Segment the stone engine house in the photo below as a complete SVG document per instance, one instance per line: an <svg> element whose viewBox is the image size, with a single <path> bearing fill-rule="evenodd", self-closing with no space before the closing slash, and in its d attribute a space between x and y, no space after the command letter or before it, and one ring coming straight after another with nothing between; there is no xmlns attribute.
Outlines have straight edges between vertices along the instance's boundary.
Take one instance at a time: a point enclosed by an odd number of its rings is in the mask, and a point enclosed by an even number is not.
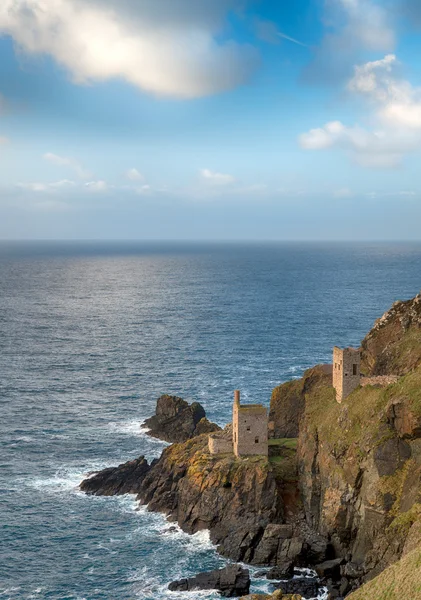
<svg viewBox="0 0 421 600"><path fill-rule="evenodd" d="M336 400L340 403L352 393L361 383L360 365L361 359L359 349L349 348L342 349L335 347L333 351L333 386L336 391Z"/></svg>
<svg viewBox="0 0 421 600"><path fill-rule="evenodd" d="M234 453L237 457L255 455L263 455L268 456L268 418L267 409L262 405L257 404L243 405L240 404L240 391L236 390L234 394L233 419L233 447Z"/></svg>
<svg viewBox="0 0 421 600"><path fill-rule="evenodd" d="M240 391L234 391L233 419L232 426L229 425L221 432L209 435L208 447L211 454L230 453L234 452L237 457L259 455L268 456L268 414L267 410L264 406L259 404L240 405Z"/></svg>

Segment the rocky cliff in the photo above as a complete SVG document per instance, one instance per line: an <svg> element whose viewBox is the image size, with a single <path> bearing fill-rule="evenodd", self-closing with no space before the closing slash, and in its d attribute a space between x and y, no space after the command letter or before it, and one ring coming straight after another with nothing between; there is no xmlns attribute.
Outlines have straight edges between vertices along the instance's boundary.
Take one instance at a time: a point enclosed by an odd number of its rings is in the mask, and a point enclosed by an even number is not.
<svg viewBox="0 0 421 600"><path fill-rule="evenodd" d="M370 386L358 389L341 404L336 403L331 385L321 378L306 396L306 405L300 428L298 447L298 465L301 491L308 525L331 541L337 556L346 558L348 564L343 566L342 573L351 587L375 576L400 557L410 536L416 537L419 504L421 500L421 366L384 389Z"/></svg>
<svg viewBox="0 0 421 600"><path fill-rule="evenodd" d="M394 303L391 309L378 319L371 330L364 339L362 343L362 371L368 375L384 375L393 374L402 375L411 371L421 364L421 293L414 298L408 301Z"/></svg>
<svg viewBox="0 0 421 600"><path fill-rule="evenodd" d="M207 419L205 411L202 405L196 402L190 404L181 398L176 396L164 395L157 400L156 410L155 415L146 420L142 425L148 429L148 435L172 443L181 443L198 435L220 431L221 428Z"/></svg>
<svg viewBox="0 0 421 600"><path fill-rule="evenodd" d="M327 365L311 368L301 379L278 386L272 396L270 415L272 425L270 456L238 459L231 454L211 455L207 447L207 435L203 434L165 449L160 459L149 466L141 459L101 473L85 481L82 488L89 493L137 493L139 500L153 510L164 512L190 534L206 528L222 554L237 561L274 566L289 572L293 565L315 565L331 591L331 598L343 597L359 586L383 573L391 565L417 565L421 540L421 295L410 301L396 304L374 327L363 342L363 362L367 375L400 375L395 382L388 378L358 388L341 404L336 403L330 369ZM188 411L186 434L190 437L199 431L203 416L194 408L193 420L187 407L176 399L176 414L166 414L175 401L164 397L159 415L167 423ZM277 438L298 437L296 455L291 441ZM381 596L372 595L369 600L380 600ZM163 430L172 433L171 425Z"/></svg>
<svg viewBox="0 0 421 600"><path fill-rule="evenodd" d="M181 444L175 444L164 450L160 459L151 469L143 481L139 499L152 510L166 513L171 520L177 521L186 532L192 533L209 528L212 541L219 546L220 553L237 561L252 562L255 549L268 523L282 523L284 510L280 491L273 471L265 458L255 457L240 460L231 455L216 456L209 454L207 436L203 435Z"/></svg>

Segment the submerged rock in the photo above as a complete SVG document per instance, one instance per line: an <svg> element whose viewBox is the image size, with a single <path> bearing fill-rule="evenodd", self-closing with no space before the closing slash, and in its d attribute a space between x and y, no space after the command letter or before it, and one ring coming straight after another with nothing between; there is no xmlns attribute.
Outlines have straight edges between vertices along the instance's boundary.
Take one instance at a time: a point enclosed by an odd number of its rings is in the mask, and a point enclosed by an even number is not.
<svg viewBox="0 0 421 600"><path fill-rule="evenodd" d="M201 404L195 402L190 404L181 398L175 396L163 395L158 399L156 409L156 414L145 421L142 426L149 428L148 435L172 443L181 443L198 435L220 431L220 427L217 425L208 421L205 411Z"/></svg>
<svg viewBox="0 0 421 600"><path fill-rule="evenodd" d="M250 580L249 571L238 565L233 564L223 569L199 574L194 577L173 582L169 584L168 589L172 591L214 590L216 590L224 597L237 597L248 593L250 588Z"/></svg>
<svg viewBox="0 0 421 600"><path fill-rule="evenodd" d="M116 467L107 468L86 478L80 485L80 490L88 494L97 495L108 496L130 494L138 494L141 489L141 485L150 467L143 455L139 458L120 465Z"/></svg>

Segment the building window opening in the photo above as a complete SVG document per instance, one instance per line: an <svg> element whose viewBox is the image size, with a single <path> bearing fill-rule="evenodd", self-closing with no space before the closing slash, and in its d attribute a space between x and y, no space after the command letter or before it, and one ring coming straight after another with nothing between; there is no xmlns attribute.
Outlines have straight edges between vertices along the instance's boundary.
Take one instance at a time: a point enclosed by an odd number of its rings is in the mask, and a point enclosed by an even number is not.
<svg viewBox="0 0 421 600"><path fill-rule="evenodd" d="M353 375L356 376L357 374L357 364L353 364Z"/></svg>
<svg viewBox="0 0 421 600"><path fill-rule="evenodd" d="M255 443L258 444L259 442L259 437L256 437L255 439Z"/></svg>
<svg viewBox="0 0 421 600"><path fill-rule="evenodd" d="M247 426L247 431L251 431L251 427L249 426Z"/></svg>

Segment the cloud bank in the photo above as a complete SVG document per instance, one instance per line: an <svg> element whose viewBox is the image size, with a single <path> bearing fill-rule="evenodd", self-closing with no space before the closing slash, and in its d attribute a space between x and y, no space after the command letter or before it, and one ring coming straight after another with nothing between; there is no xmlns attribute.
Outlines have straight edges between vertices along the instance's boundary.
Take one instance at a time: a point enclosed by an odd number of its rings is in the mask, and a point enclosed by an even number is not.
<svg viewBox="0 0 421 600"><path fill-rule="evenodd" d="M143 90L161 95L189 98L204 96L233 88L244 82L253 70L257 60L256 52L251 46L230 40L222 41L218 37L228 9L236 8L237 0L144 0L6 0L2 0L0 7L0 32L12 37L20 50L28 54L48 54L69 72L75 83L82 84L113 79L121 79Z"/></svg>
<svg viewBox="0 0 421 600"><path fill-rule="evenodd" d="M356 163L366 167L381 168L391 168L399 166L407 153L417 150L421 147L421 89L412 86L410 82L399 77L398 60L394 54L389 54L382 59L365 63L355 67L353 76L347 84L347 88L350 93L361 97L367 102L375 128L369 129L357 125L347 126L340 121L332 121L301 135L299 139L301 147L308 150L319 150L333 148L345 150Z"/></svg>

